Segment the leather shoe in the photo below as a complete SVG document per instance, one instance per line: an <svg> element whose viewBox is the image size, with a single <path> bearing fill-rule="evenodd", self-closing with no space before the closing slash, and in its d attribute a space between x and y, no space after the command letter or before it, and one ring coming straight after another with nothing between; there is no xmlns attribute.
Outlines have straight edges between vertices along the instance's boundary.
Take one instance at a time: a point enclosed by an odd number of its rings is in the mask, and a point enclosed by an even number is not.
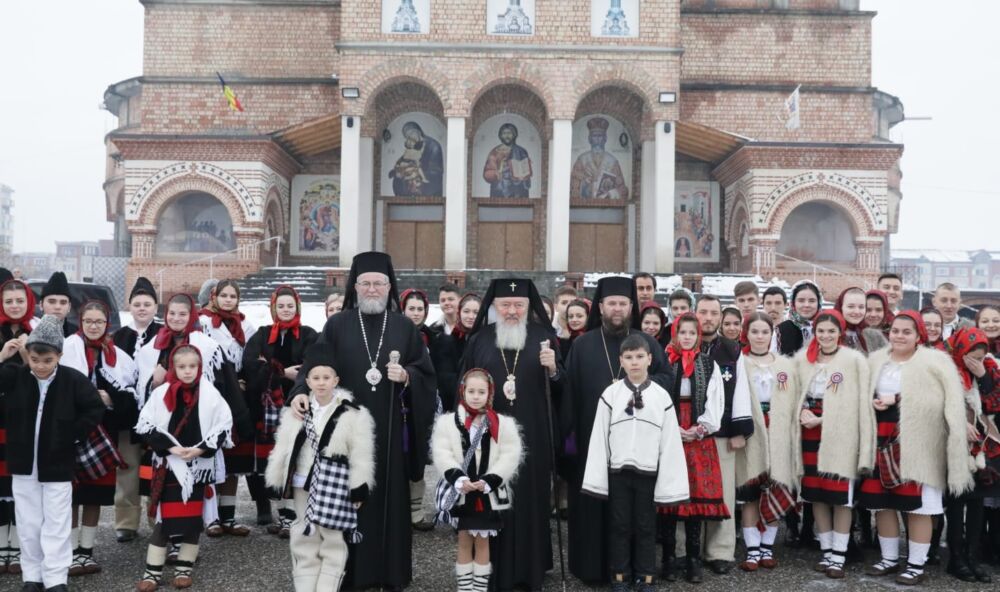
<svg viewBox="0 0 1000 592"><path fill-rule="evenodd" d="M39 582L25 582L22 587L21 592L45 592L44 585Z"/></svg>
<svg viewBox="0 0 1000 592"><path fill-rule="evenodd" d="M732 567L732 563L727 561L721 560L713 560L708 562L708 566L713 573L719 575L725 575L730 571Z"/></svg>
<svg viewBox="0 0 1000 592"><path fill-rule="evenodd" d="M433 530L434 526L433 522L429 521L425 518L420 518L422 519L417 522L412 523L412 528L419 532L428 532Z"/></svg>
<svg viewBox="0 0 1000 592"><path fill-rule="evenodd" d="M59 585L45 589L46 592L69 592L68 586L65 584L59 584Z"/></svg>
<svg viewBox="0 0 1000 592"><path fill-rule="evenodd" d="M135 530L125 529L116 530L116 538L117 542L121 543L125 543L133 541L137 538L137 533Z"/></svg>

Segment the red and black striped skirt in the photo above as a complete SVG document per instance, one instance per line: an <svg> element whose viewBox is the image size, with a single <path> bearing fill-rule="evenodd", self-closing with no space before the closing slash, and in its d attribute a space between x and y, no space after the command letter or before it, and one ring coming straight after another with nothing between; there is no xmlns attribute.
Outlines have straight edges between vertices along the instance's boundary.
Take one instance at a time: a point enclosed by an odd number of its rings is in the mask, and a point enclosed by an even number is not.
<svg viewBox="0 0 1000 592"><path fill-rule="evenodd" d="M922 485L912 481L907 481L892 489L886 489L882 484L876 467L874 475L862 480L858 496L858 503L866 508L876 510L890 509L905 512L911 512L917 510L923 505L922 494ZM877 429L877 445L881 447L898 438L899 404L890 407L884 411L876 411Z"/></svg>
<svg viewBox="0 0 1000 592"><path fill-rule="evenodd" d="M193 536L201 533L204 526L203 514L206 492L206 484L195 484L189 499L184 502L181 493L181 487L172 472L168 472L160 501L159 513L162 524L162 532L167 536Z"/></svg>
<svg viewBox="0 0 1000 592"><path fill-rule="evenodd" d="M729 508L725 505L720 462L714 437L683 443L689 478L690 499L686 502L659 508L660 513L675 516L679 519L708 520L727 520L731 515ZM682 428L688 429L694 424L691 412L691 404L689 400L680 401L678 420Z"/></svg>
<svg viewBox="0 0 1000 592"><path fill-rule="evenodd" d="M802 428L801 435L802 458L804 473L801 482L801 497L806 501L814 503L822 503L837 506L845 506L851 504L851 480L828 475L821 475L818 470L818 457L822 434L822 423L818 427L808 429ZM809 409L818 417L822 417L823 407L823 400L809 400Z"/></svg>
<svg viewBox="0 0 1000 592"><path fill-rule="evenodd" d="M114 500L117 480L117 470L111 470L104 476L100 478L92 480L73 482L73 505L94 506L113 506L115 502Z"/></svg>
<svg viewBox="0 0 1000 592"><path fill-rule="evenodd" d="M234 433L233 437L235 445L233 448L224 449L223 451L227 476L251 474L255 472L255 449L256 445L254 440L238 441Z"/></svg>

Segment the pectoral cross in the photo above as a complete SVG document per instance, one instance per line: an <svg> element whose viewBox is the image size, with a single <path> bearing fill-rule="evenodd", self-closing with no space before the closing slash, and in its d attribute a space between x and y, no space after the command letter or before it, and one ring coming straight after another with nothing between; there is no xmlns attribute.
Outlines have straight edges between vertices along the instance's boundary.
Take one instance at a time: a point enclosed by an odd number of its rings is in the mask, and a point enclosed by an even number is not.
<svg viewBox="0 0 1000 592"><path fill-rule="evenodd" d="M512 281L509 285L512 293L514 292L517 286L517 284L513 282Z"/></svg>
<svg viewBox="0 0 1000 592"><path fill-rule="evenodd" d="M723 372L721 376L722 376L725 382L726 382L730 381L733 377L733 376L728 368L726 368L724 372Z"/></svg>

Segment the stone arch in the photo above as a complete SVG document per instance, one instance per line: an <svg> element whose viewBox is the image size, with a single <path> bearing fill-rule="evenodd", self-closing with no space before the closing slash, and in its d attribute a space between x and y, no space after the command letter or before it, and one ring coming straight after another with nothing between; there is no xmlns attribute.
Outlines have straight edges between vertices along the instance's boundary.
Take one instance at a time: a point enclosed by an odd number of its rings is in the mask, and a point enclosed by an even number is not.
<svg viewBox="0 0 1000 592"><path fill-rule="evenodd" d="M263 238L269 238L272 236L280 236L285 241L289 240L288 233L288 212L284 205L285 200L282 199L281 193L277 187L272 186L268 192L264 202L263 230L265 235ZM274 242L264 243L263 248L267 251L274 251L275 247ZM273 234L269 234L270 230L269 223L273 221L274 227Z"/></svg>
<svg viewBox="0 0 1000 592"><path fill-rule="evenodd" d="M823 202L841 210L852 224L855 237L867 237L880 235L867 204L858 196L834 186L822 184L815 184L807 187L789 192L778 198L769 211L762 214L763 218L757 226L766 228L769 234L779 235L787 218L798 206L810 202Z"/></svg>
<svg viewBox="0 0 1000 592"><path fill-rule="evenodd" d="M636 145L641 145L643 130L647 127L646 123L649 116L648 101L629 86L610 84L596 87L582 97L577 104L573 120L574 122L588 115L602 113L613 116L624 124Z"/></svg>
<svg viewBox="0 0 1000 592"><path fill-rule="evenodd" d="M362 122L361 134L366 137L380 138L385 127L399 116L409 112L426 112L445 123L445 108L440 96L425 82L414 79L396 79L393 83L383 86L377 95L372 97Z"/></svg>
<svg viewBox="0 0 1000 592"><path fill-rule="evenodd" d="M140 206L137 213L137 223L146 226L155 226L160 213L174 200L186 194L194 192L202 192L213 196L226 208L234 227L247 225L247 217L238 198L229 187L215 180L198 175L193 172L180 178L170 180L155 189L143 202Z"/></svg>
<svg viewBox="0 0 1000 592"><path fill-rule="evenodd" d="M724 229L724 237L728 246L732 247L734 246L738 247L740 225L744 220L749 224L750 213L746 198L741 192L737 192L731 201L727 199L726 207L727 209Z"/></svg>
<svg viewBox="0 0 1000 592"><path fill-rule="evenodd" d="M624 89L640 98L643 104L643 117L642 126L644 130L651 127L654 120L654 111L657 105L652 102L653 98L657 96L658 88L654 79L646 70L632 62L621 62L614 66L600 65L593 65L583 70L572 82L572 104L579 106L589 95L608 87L616 87Z"/></svg>
<svg viewBox="0 0 1000 592"><path fill-rule="evenodd" d="M451 85L448 77L432 64L431 60L423 60L403 61L399 60L383 62L364 73L360 78L362 80L361 89L364 98L363 102L353 101L344 101L344 114L359 115L371 113L376 99L385 89L402 82L416 83L431 89L436 95L446 111L451 108L452 102L450 90ZM358 102L360 109L356 110L350 108Z"/></svg>
<svg viewBox="0 0 1000 592"><path fill-rule="evenodd" d="M548 115L556 110L556 102L551 90L551 82L539 69L525 62L513 61L505 61L499 72L490 61L485 63L463 81L463 86L467 89L464 96L463 106L467 112L471 113L483 97L498 87L505 86L520 86L539 98L543 104Z"/></svg>

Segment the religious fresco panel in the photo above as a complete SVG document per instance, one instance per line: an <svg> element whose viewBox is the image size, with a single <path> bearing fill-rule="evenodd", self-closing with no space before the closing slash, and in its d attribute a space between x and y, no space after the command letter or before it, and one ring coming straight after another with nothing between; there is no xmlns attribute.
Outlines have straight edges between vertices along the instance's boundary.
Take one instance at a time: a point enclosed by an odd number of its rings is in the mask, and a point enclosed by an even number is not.
<svg viewBox="0 0 1000 592"><path fill-rule="evenodd" d="M382 33L387 34L428 34L430 23L430 0L382 0Z"/></svg>
<svg viewBox="0 0 1000 592"><path fill-rule="evenodd" d="M290 245L292 254L321 257L337 257L339 253L339 239L340 177L336 175L296 175L292 182Z"/></svg>
<svg viewBox="0 0 1000 592"><path fill-rule="evenodd" d="M487 0L487 34L526 36L533 35L535 24L535 0Z"/></svg>
<svg viewBox="0 0 1000 592"><path fill-rule="evenodd" d="M381 155L380 194L384 197L444 197L445 162L447 130L444 124L434 116L421 112L410 112L402 115L393 120L381 134Z"/></svg>
<svg viewBox="0 0 1000 592"><path fill-rule="evenodd" d="M632 184L633 154L632 139L621 122L611 116L599 114L581 118L574 123L572 152L573 164L571 175L570 192L571 199L628 200Z"/></svg>
<svg viewBox="0 0 1000 592"><path fill-rule="evenodd" d="M541 160L542 146L541 135L533 124L520 115L504 113L488 118L477 130L473 139L472 172L472 197L541 198L542 164Z"/></svg>
<svg viewBox="0 0 1000 592"><path fill-rule="evenodd" d="M626 38L639 37L639 0L591 0L591 36L596 37Z"/></svg>
<svg viewBox="0 0 1000 592"><path fill-rule="evenodd" d="M675 185L675 201L674 224L675 258L677 262L719 262L719 245L720 209L718 192L712 190L712 183L707 181L678 181Z"/></svg>

